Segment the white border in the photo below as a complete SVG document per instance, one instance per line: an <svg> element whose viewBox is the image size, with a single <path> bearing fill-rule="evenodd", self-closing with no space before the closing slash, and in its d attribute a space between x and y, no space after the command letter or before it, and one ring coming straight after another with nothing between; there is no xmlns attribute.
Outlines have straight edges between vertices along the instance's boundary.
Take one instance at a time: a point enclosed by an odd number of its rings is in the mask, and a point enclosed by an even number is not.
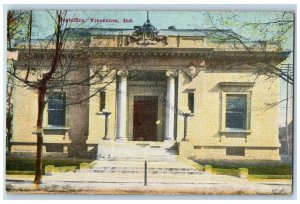
<svg viewBox="0 0 300 204"><path fill-rule="evenodd" d="M173 5L167 5L168 1L164 0L143 0L143 4L139 4L142 0L129 0L125 1L117 0L110 0L106 2L110 4L93 5L99 2L95 0L73 1L75 0L44 0L42 3L41 0L2 0L2 5L0 9L3 18L0 22L0 27L4 29L4 26L6 15L3 11L9 8L38 9L53 9L58 8L81 9L126 10L143 10L147 9L164 10L245 10L256 10L260 9L265 10L292 10L299 11L294 7L298 4L298 0L287 0L283 1L267 0L237 0L233 1L211 0L201 0L201 4L196 0L188 0L172 1ZM172 199L171 203L180 203L185 202L181 199L191 200L190 199L196 200L200 199L209 200L213 199L217 202L224 203L241 202L237 200L233 201L229 199L242 199L246 202L257 202L252 199L261 199L264 204L266 199L271 199L273 203L278 203L282 204L282 199L296 199L297 191L293 197L277 196L204 196L121 196L95 196L91 195L87 196L83 196L75 195L71 196L67 195L45 196L27 195L5 196L4 199L16 199L24 203L57 202L52 200L44 201L39 201L35 199L58 199L65 203L64 199L81 199L73 202L82 203L82 199L103 199L107 201L97 201L93 200L88 202L98 203L101 202L108 202L107 198L111 200L118 199L126 199L128 200L123 202L133 203L155 202L153 201L145 200L141 201L136 199L163 199L161 200ZM5 80L4 60L6 56L4 56L5 45L4 32L0 32L0 35L3 43L0 44L0 48L2 71L0 71L0 83L2 86L0 93L3 96L1 102L2 109L0 108L3 122L5 118ZM296 94L295 103L295 119L298 119L297 108L299 104L297 98L299 89L297 84L295 87ZM5 141L5 135L4 122L0 123L2 132L3 141ZM2 141L0 148L4 151L0 152L3 159L4 157L3 152L5 152L5 145ZM4 161L2 158L0 167L2 172L4 170ZM4 203L15 203L16 201L9 200ZM4 181L3 172L1 173L1 180ZM2 184L1 186L1 191L5 193ZM299 22L299 16L297 15L296 21ZM297 80L297 71L294 76ZM297 138L297 132L295 132L295 138ZM296 183L298 183L298 177L296 177ZM36 201L31 201L26 199L33 199ZM295 200L289 200L289 202L295 202ZM298 161L299 157L294 155ZM135 201L129 201L128 199L132 199ZM296 120L294 125L297 126ZM159 201L162 202L170 202L168 201ZM72 5L75 3L79 5ZM293 5L286 5L288 4L295 4ZM195 201L198 203L202 201Z"/></svg>

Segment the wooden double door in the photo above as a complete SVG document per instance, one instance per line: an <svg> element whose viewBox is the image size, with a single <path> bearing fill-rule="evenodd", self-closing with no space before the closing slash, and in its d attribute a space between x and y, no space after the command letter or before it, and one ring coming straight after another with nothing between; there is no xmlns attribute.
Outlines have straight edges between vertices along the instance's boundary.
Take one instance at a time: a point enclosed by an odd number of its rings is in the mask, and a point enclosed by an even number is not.
<svg viewBox="0 0 300 204"><path fill-rule="evenodd" d="M156 122L158 119L158 97L156 96L136 96L134 97L133 122L133 140L136 141L157 141L157 126Z"/></svg>

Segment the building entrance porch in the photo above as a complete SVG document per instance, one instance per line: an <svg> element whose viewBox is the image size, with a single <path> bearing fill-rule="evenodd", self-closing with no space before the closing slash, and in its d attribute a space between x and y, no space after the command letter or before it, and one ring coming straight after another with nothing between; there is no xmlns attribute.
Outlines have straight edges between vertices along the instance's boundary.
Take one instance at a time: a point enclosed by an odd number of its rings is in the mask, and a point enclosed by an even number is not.
<svg viewBox="0 0 300 204"><path fill-rule="evenodd" d="M133 70L127 71L128 70L120 72L117 87L117 119L116 140L137 141L174 141L175 125L175 111L176 107L175 100L175 77L177 76L170 71L154 70Z"/></svg>
<svg viewBox="0 0 300 204"><path fill-rule="evenodd" d="M98 152L98 158L103 158L123 160L138 160L142 159L162 161L175 161L177 152L174 146L175 139L174 135L175 129L175 111L176 106L175 99L175 77L166 71L158 70L153 71L145 70L126 70L119 73L119 77L117 81L117 90L116 97L117 101L116 116L116 139L104 141L99 145Z"/></svg>

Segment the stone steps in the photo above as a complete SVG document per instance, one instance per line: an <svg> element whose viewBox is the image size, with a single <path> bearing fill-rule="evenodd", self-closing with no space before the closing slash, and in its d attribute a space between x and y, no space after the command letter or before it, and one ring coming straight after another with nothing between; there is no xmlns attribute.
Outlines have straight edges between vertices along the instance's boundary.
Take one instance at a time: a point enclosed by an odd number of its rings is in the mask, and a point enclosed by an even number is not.
<svg viewBox="0 0 300 204"><path fill-rule="evenodd" d="M142 167L98 167L97 168L89 169L90 170L94 170L92 171L99 170L144 170L144 168ZM171 171L169 172L176 171L190 171L195 169L187 168L167 168L169 167L162 168L164 167L160 168L154 168L150 167L150 169L148 166L147 170L149 171L151 170L156 171L160 170L161 171Z"/></svg>
<svg viewBox="0 0 300 204"><path fill-rule="evenodd" d="M177 158L178 153L174 144L167 144L163 142L128 142L124 143L110 143L106 148L105 153L109 152L109 157L99 158L97 163L93 169L82 169L77 171L79 175L84 175L88 174L99 177L100 181L103 177L103 181L108 181L112 180L112 182L119 181L123 181L127 180L133 182L136 180L142 181L144 177L144 162L147 161L147 175L152 180L159 181L163 180L180 182L183 177L187 177L191 181L199 176L207 175L204 171L199 171L188 165L178 161ZM106 175L112 178L104 178L103 175ZM101 148L100 144L98 148Z"/></svg>
<svg viewBox="0 0 300 204"><path fill-rule="evenodd" d="M123 167L128 167L128 165L131 167L144 167L144 161L113 161L101 160L97 160L96 165L95 164L94 168L108 167L118 165L116 166ZM159 162L148 162L148 167L157 168L165 168L163 167L170 168L177 168L184 167L189 168L191 167L178 161L170 163L163 162L165 161L161 161Z"/></svg>
<svg viewBox="0 0 300 204"><path fill-rule="evenodd" d="M167 171L162 171L158 170L158 171L153 170L149 170L148 172L147 170L147 174L167 174L186 175L199 175L203 174L201 172L189 171L171 171L173 172ZM123 170L125 171L117 170L110 171L102 170L94 170L89 172L94 174L95 173L100 173L98 174L107 173L113 173L128 174L144 174L144 170ZM79 171L78 173L84 173L83 171Z"/></svg>
<svg viewBox="0 0 300 204"><path fill-rule="evenodd" d="M127 160L101 160L91 169L81 169L76 171L79 173L87 173L89 172L94 175L94 174L113 173L122 175L131 174L144 174L144 164L145 164L143 160L138 161L138 160L133 161ZM172 162L160 161L153 161L147 162L147 174L174 174L179 175L203 174L203 171L199 171L190 166L180 162L176 160Z"/></svg>
<svg viewBox="0 0 300 204"><path fill-rule="evenodd" d="M99 145L98 149L99 153L98 155L98 159L106 160L131 161L145 161L143 160L152 161L159 161L176 162L176 156L178 153L176 147L171 145L166 146L166 144L162 142L135 142L117 143L113 143L112 142L105 145L107 146Z"/></svg>
<svg viewBox="0 0 300 204"><path fill-rule="evenodd" d="M128 157L130 156L122 157L118 156L113 157L105 158L105 160L112 161L153 161L151 162L159 161L172 162L176 162L176 156L150 156L146 155L148 156L142 156L136 157L138 156L134 156Z"/></svg>
<svg viewBox="0 0 300 204"><path fill-rule="evenodd" d="M144 174L144 168L140 168L134 167L136 168L128 167L103 167L101 168L92 169L86 170L79 170L76 172L81 173L88 173L86 172L95 173L113 173L132 174ZM194 170L193 169L183 168L147 168L147 173L150 174L203 174L203 172Z"/></svg>

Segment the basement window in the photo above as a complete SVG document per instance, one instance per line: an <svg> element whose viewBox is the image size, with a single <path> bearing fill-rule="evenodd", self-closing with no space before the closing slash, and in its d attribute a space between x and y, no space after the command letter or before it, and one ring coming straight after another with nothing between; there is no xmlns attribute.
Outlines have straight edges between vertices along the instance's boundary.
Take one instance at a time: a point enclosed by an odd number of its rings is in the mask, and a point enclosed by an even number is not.
<svg viewBox="0 0 300 204"><path fill-rule="evenodd" d="M243 147L227 147L226 150L226 155L229 156L245 156L245 148Z"/></svg>
<svg viewBox="0 0 300 204"><path fill-rule="evenodd" d="M46 152L63 152L63 145L59 144L47 144L46 146L45 144L46 150Z"/></svg>

